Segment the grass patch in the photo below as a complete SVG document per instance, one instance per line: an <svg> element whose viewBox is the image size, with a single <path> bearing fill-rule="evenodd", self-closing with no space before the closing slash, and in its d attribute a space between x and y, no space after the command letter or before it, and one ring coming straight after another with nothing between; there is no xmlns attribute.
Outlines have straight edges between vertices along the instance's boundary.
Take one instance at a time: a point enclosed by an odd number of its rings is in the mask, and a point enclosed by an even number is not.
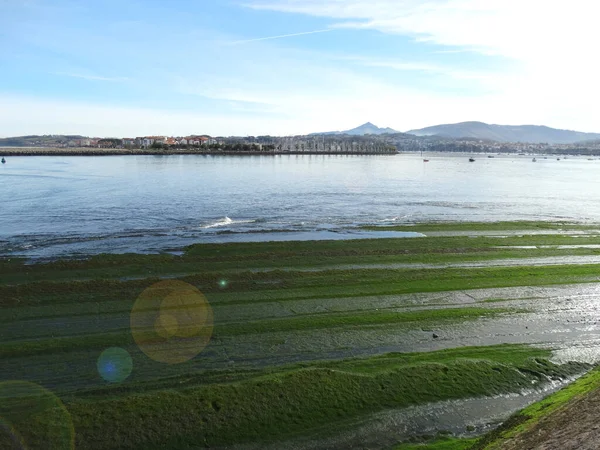
<svg viewBox="0 0 600 450"><path fill-rule="evenodd" d="M543 418L551 415L568 404L572 401L600 388L600 369L597 368L559 391L554 393L542 400L531 405L517 413L507 420L502 426L483 437L471 448L474 450L490 450L501 449L504 441L517 435L526 432L532 428Z"/></svg>

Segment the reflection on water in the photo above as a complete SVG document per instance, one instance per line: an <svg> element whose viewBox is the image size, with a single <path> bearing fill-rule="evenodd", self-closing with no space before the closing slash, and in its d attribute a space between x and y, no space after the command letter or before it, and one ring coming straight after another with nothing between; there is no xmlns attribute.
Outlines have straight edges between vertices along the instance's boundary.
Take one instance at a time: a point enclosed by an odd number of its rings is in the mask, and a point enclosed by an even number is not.
<svg viewBox="0 0 600 450"><path fill-rule="evenodd" d="M347 231L364 224L390 224L429 220L600 220L600 204L595 200L600 193L595 166L584 159L573 158L559 164L552 160L542 160L533 165L528 158L513 156L485 159L469 164L465 155L431 156L428 165L417 155L371 156L341 156L329 155L232 157L228 156L185 155L179 156L34 157L15 157L0 169L3 201L0 213L0 253L45 257L76 253L148 251L175 248L201 241L264 240L282 234L277 239L297 239L297 233L324 232L344 238Z"/></svg>

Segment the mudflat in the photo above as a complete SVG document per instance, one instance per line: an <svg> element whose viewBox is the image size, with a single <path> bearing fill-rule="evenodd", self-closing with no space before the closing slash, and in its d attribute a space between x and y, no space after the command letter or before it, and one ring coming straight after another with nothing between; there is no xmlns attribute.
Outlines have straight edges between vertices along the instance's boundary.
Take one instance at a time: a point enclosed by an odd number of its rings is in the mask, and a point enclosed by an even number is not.
<svg viewBox="0 0 600 450"><path fill-rule="evenodd" d="M597 296L600 266L580 257L594 257L600 236L585 228L582 234L525 234L509 237L432 236L410 239L202 244L187 247L178 255L107 255L33 263L11 257L0 261L2 379L28 384L0 385L0 396L14 404L33 398L49 408L12 418L2 442L25 442L32 448L41 448L52 439L71 439L79 448L343 448L360 445L384 449L403 442L427 442L441 433L475 439L523 406L511 400L517 395L534 402L590 370L600 351ZM403 428L397 424L410 419L406 407L426 408L432 404L428 419ZM458 415L442 427L440 418L452 408L459 412L463 401L474 411L472 417ZM39 423L67 431L56 435L40 432ZM61 428L51 426L58 416L71 425ZM60 406L65 416L46 414ZM489 398L494 412L478 400Z"/></svg>

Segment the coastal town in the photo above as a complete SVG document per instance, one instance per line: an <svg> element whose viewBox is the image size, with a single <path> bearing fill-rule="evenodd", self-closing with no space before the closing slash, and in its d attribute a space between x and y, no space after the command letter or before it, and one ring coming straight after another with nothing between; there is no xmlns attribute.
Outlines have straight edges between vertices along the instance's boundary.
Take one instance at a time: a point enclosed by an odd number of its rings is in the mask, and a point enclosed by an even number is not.
<svg viewBox="0 0 600 450"><path fill-rule="evenodd" d="M231 151L243 151L299 153L394 153L398 150L385 140L359 136L349 138L345 136L328 137L322 136L264 137L239 137L217 138L206 135L198 136L173 137L163 136L148 136L132 138L98 138L94 139L86 138L66 141L65 147L82 147L140 149L172 149L192 148Z"/></svg>
<svg viewBox="0 0 600 450"><path fill-rule="evenodd" d="M90 151L94 149L105 150L139 150L147 152L158 151L187 151L195 153L290 153L359 154L388 154L397 153L398 149L391 143L384 139L378 139L374 136L304 136L282 137L263 136L255 137L213 137L206 135L195 135L179 137L159 136L145 136L133 138L93 138L77 136L50 135L52 136L30 136L19 138L0 139L0 146L18 148L29 148L75 150L80 149Z"/></svg>
<svg viewBox="0 0 600 450"><path fill-rule="evenodd" d="M600 140L565 144L517 142L499 142L485 139L465 138L452 138L440 136L418 136L407 133L395 133L354 135L342 134L317 134L276 137L278 136L214 137L206 134L200 135L174 136L158 135L116 138L89 137L73 135L58 135L28 136L0 139L0 147L9 147L13 150L7 154L33 153L35 148L40 152L54 152L91 154L124 153L197 153L294 154L388 154L416 152L504 153L509 154L531 154L600 155Z"/></svg>
<svg viewBox="0 0 600 450"><path fill-rule="evenodd" d="M62 147L79 147L83 148L87 147L102 148L146 148L164 146L194 145L198 146L203 145L218 145L223 144L223 142L209 136L205 135L201 136L174 137L162 136L147 136L132 138L125 137L123 138L89 138L85 137L77 139L70 139L62 143Z"/></svg>

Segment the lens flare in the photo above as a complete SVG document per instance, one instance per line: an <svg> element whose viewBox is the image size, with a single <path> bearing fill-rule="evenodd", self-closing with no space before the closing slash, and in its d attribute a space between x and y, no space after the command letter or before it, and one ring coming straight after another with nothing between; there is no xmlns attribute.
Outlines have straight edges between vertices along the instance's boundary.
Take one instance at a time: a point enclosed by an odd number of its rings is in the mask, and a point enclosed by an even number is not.
<svg viewBox="0 0 600 450"><path fill-rule="evenodd" d="M228 282L226 279L220 279L218 283L219 287L223 289L227 287L229 283Z"/></svg>
<svg viewBox="0 0 600 450"><path fill-rule="evenodd" d="M129 353L124 349L116 347L112 347L103 351L97 361L97 368L98 372L103 379L111 383L116 383L124 381L132 372L133 362Z"/></svg>
<svg viewBox="0 0 600 450"><path fill-rule="evenodd" d="M74 429L71 417L59 398L44 388L33 383L22 381L8 381L0 383L0 449L43 449L50 448L60 450L69 450L74 449Z"/></svg>
<svg viewBox="0 0 600 450"><path fill-rule="evenodd" d="M157 332L160 336L165 338L169 338L173 336L177 333L179 326L176 318L169 314L165 313L159 315L155 322L155 328Z"/></svg>
<svg viewBox="0 0 600 450"><path fill-rule="evenodd" d="M213 327L213 314L212 309L203 294L195 287L187 283L176 280L167 280L155 284L143 291L134 304L131 315L131 329L134 340L142 351L149 357L159 362L170 364L176 364L185 362L197 356L208 344L212 335Z"/></svg>

